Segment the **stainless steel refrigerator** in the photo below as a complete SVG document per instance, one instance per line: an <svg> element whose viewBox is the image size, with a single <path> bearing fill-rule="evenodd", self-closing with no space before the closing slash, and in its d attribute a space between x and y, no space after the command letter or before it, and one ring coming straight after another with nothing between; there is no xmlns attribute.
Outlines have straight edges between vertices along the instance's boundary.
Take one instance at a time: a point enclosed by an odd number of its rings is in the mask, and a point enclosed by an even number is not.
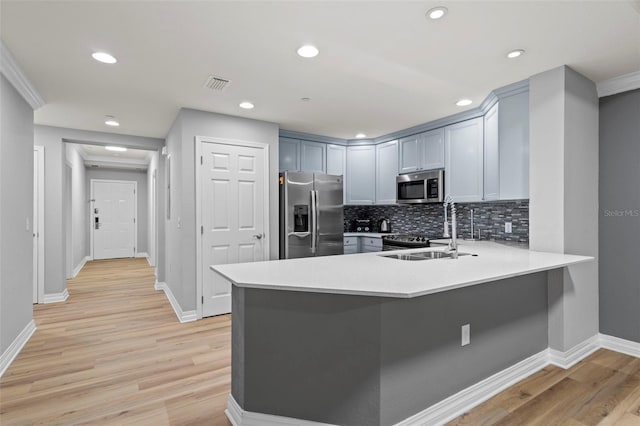
<svg viewBox="0 0 640 426"><path fill-rule="evenodd" d="M343 217L343 176L298 172L285 172L280 174L280 258L284 259L343 254L343 234L344 230Z"/></svg>

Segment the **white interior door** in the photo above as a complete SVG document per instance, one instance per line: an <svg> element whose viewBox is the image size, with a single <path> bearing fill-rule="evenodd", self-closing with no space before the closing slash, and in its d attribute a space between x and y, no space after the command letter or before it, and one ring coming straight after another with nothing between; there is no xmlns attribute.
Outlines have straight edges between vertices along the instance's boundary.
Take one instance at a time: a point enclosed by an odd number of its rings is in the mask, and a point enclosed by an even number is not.
<svg viewBox="0 0 640 426"><path fill-rule="evenodd" d="M136 215L136 182L97 180L92 180L92 197L93 201L92 221L91 225L93 238L93 259L99 259L135 257Z"/></svg>
<svg viewBox="0 0 640 426"><path fill-rule="evenodd" d="M202 309L203 317L222 314L231 312L231 283L209 269L210 265L260 261L267 258L268 244L264 234L268 216L267 184L266 180L265 149L255 147L203 142L201 148L202 152L201 189L202 246L202 258L201 267L203 303Z"/></svg>

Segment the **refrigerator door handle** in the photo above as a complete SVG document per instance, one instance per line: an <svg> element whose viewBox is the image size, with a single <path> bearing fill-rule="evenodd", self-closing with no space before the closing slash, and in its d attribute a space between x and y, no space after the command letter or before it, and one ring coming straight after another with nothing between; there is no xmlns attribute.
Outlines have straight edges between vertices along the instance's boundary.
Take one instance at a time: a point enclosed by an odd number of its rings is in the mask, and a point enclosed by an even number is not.
<svg viewBox="0 0 640 426"><path fill-rule="evenodd" d="M308 232L290 232L286 235L289 236L294 236L300 238L305 238L307 237L312 233Z"/></svg>
<svg viewBox="0 0 640 426"><path fill-rule="evenodd" d="M313 190L310 191L311 201L311 252L314 256L316 254L317 240L317 191Z"/></svg>

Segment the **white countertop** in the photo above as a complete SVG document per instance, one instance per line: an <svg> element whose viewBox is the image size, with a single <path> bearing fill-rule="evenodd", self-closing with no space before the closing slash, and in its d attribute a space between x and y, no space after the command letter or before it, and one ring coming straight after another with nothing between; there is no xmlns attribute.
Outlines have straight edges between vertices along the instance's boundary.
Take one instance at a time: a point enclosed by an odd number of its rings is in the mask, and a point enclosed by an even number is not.
<svg viewBox="0 0 640 426"><path fill-rule="evenodd" d="M477 254L479 256L463 256L456 259L441 259L409 261L381 257L380 254L407 253L429 250L441 250L445 248L418 249L320 257L210 266L216 271L240 287L339 294L405 298L410 298L541 271L549 270L593 260L592 257L533 251L485 241L459 241L459 251Z"/></svg>

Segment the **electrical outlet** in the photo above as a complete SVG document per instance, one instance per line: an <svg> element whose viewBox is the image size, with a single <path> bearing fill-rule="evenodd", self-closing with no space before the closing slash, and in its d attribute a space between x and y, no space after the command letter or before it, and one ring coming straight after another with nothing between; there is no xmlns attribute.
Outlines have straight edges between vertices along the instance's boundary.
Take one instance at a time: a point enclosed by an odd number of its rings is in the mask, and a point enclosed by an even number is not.
<svg viewBox="0 0 640 426"><path fill-rule="evenodd" d="M505 233L512 233L512 223L510 222L505 222Z"/></svg>
<svg viewBox="0 0 640 426"><path fill-rule="evenodd" d="M470 324L466 324L461 327L461 346L465 346L470 344Z"/></svg>

